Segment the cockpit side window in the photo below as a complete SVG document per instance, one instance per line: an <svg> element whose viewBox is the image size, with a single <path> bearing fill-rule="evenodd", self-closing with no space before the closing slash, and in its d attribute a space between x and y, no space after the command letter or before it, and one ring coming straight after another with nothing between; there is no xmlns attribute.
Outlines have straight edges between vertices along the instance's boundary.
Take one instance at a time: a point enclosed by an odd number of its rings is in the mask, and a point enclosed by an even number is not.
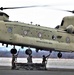
<svg viewBox="0 0 74 75"><path fill-rule="evenodd" d="M64 20L62 20L61 25L62 27L64 23Z"/></svg>

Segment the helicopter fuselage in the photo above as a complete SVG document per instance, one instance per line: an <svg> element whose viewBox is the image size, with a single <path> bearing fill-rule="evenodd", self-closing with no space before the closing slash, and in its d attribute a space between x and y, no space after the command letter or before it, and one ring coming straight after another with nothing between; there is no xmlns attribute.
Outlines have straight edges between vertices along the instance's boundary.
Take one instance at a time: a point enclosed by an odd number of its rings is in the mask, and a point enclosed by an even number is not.
<svg viewBox="0 0 74 75"><path fill-rule="evenodd" d="M41 27L43 26L28 24L19 22L4 20L6 21L1 20L0 23L0 42L3 43L10 44L14 45L23 46L31 47L43 50L48 50L63 51L72 51L70 52L74 51L74 34L70 34L65 31L63 31L59 29L55 29L46 27Z"/></svg>

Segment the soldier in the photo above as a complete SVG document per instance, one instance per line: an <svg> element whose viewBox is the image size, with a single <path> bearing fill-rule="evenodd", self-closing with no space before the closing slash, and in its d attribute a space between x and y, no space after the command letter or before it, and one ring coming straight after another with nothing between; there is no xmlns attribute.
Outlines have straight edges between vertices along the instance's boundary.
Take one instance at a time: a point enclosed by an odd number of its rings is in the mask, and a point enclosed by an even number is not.
<svg viewBox="0 0 74 75"><path fill-rule="evenodd" d="M16 63L18 55L20 50L16 53L18 54L12 54L12 69L15 69L16 67L15 63Z"/></svg>
<svg viewBox="0 0 74 75"><path fill-rule="evenodd" d="M50 56L50 54L46 56L44 54L43 56L42 63L44 66L44 67L46 71L46 67L47 59L46 58Z"/></svg>
<svg viewBox="0 0 74 75"><path fill-rule="evenodd" d="M32 63L32 56L30 54L27 59L27 63Z"/></svg>
<svg viewBox="0 0 74 75"><path fill-rule="evenodd" d="M42 64L46 64L47 59L45 58L47 58L51 55L50 54L46 56L44 55L43 54L42 63Z"/></svg>
<svg viewBox="0 0 74 75"><path fill-rule="evenodd" d="M15 60L16 58L15 54L12 54L12 69L15 69L16 68L15 64Z"/></svg>

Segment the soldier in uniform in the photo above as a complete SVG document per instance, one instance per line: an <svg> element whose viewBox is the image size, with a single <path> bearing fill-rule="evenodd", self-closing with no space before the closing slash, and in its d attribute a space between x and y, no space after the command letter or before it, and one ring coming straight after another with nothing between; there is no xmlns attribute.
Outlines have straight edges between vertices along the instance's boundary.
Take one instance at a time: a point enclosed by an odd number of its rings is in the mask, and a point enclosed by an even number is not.
<svg viewBox="0 0 74 75"><path fill-rule="evenodd" d="M16 63L18 55L20 50L16 53L18 54L12 54L12 69L15 69L16 67L15 63Z"/></svg>
<svg viewBox="0 0 74 75"><path fill-rule="evenodd" d="M42 59L42 63L44 66L46 70L46 65L47 59L50 55L50 54L46 56L44 54Z"/></svg>
<svg viewBox="0 0 74 75"><path fill-rule="evenodd" d="M28 65L27 69L30 70L34 69L33 68L31 64L32 64L32 55L28 55L27 60Z"/></svg>
<svg viewBox="0 0 74 75"><path fill-rule="evenodd" d="M28 54L27 63L32 63L32 57L33 56L29 55Z"/></svg>
<svg viewBox="0 0 74 75"><path fill-rule="evenodd" d="M14 54L12 54L12 69L15 69L16 67L15 63L16 55Z"/></svg>
<svg viewBox="0 0 74 75"><path fill-rule="evenodd" d="M45 64L47 60L47 59L50 55L50 54L46 56L44 54L43 57L42 63Z"/></svg>

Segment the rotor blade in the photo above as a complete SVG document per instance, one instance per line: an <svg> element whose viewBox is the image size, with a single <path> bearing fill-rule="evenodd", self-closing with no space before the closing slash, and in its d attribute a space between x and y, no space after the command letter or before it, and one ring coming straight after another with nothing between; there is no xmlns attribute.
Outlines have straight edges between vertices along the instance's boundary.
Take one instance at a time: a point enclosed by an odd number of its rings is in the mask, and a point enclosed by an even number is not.
<svg viewBox="0 0 74 75"><path fill-rule="evenodd" d="M66 10L55 8L53 8L53 9L61 11L69 12L74 13L74 10L70 11L72 10Z"/></svg>
<svg viewBox="0 0 74 75"><path fill-rule="evenodd" d="M74 13L74 9L73 11L67 10L58 9L53 7L51 6L53 5L34 5L32 6L27 6L15 7L0 7L0 10L11 9L17 9L24 8L28 8L41 7L50 7L56 10L64 11Z"/></svg>
<svg viewBox="0 0 74 75"><path fill-rule="evenodd" d="M72 10L64 10L60 9L58 10L69 12L74 13L74 10L70 11Z"/></svg>
<svg viewBox="0 0 74 75"><path fill-rule="evenodd" d="M70 11L71 10L62 10L64 11L74 13L74 10Z"/></svg>
<svg viewBox="0 0 74 75"><path fill-rule="evenodd" d="M27 6L15 7L1 7L0 10L11 9L15 9L24 8L28 8L39 7L49 7L51 5L35 5L31 6Z"/></svg>

